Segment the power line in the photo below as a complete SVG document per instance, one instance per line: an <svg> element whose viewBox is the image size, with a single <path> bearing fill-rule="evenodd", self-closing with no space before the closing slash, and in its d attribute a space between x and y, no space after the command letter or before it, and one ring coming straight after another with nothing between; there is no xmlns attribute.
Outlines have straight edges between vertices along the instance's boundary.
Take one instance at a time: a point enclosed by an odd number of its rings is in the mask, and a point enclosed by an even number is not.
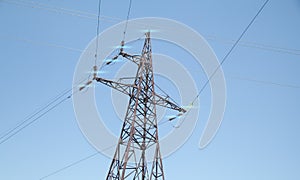
<svg viewBox="0 0 300 180"><path fill-rule="evenodd" d="M99 42L99 36L100 22L101 6L102 0L99 0L98 5L98 9L97 24L96 37L96 41L95 56L95 60L94 64L96 67L97 63L96 65L97 61L97 57Z"/></svg>
<svg viewBox="0 0 300 180"><path fill-rule="evenodd" d="M127 15L126 21L123 34L123 41L125 41L126 32L127 30L128 22L131 10L132 2L132 0L129 0L129 5Z"/></svg>
<svg viewBox="0 0 300 180"><path fill-rule="evenodd" d="M27 122L42 112L57 101L71 91L72 90L67 90L69 91L64 91L61 93L56 97L45 105L41 108L37 110L30 115L25 118L26 119L16 125L14 128L12 128L5 133L0 137L0 140L4 138L13 132Z"/></svg>
<svg viewBox="0 0 300 180"><path fill-rule="evenodd" d="M67 97L60 101L56 104L38 116L25 125L19 129L15 131L11 134L2 140L0 141L0 145L2 144L11 138L24 129L35 122L49 112L65 101L71 97L71 95ZM14 129L16 129L15 127Z"/></svg>
<svg viewBox="0 0 300 180"><path fill-rule="evenodd" d="M251 78L241 77L233 76L229 78L240 80L245 81L247 81L254 82L262 84L273 85L283 87L289 88L300 89L300 86L297 85L287 84L280 83L268 81L263 80L259 80Z"/></svg>
<svg viewBox="0 0 300 180"><path fill-rule="evenodd" d="M25 7L32 8L47 10L47 11L59 14L65 14L82 18L93 19L97 19L97 14L95 14L87 12L71 9L63 8L40 3L31 1L17 0L2 0L1 2L12 4ZM122 19L114 17L105 16L101 16L100 19L109 22L114 22L122 20Z"/></svg>
<svg viewBox="0 0 300 180"><path fill-rule="evenodd" d="M95 152L97 153L94 153L77 161L74 162L68 165L53 172L47 175L42 177L41 179L40 177L40 180L45 179L56 174L58 174L58 173L63 171L73 166L75 166L75 165L80 163L93 157L99 154L99 152Z"/></svg>
<svg viewBox="0 0 300 180"><path fill-rule="evenodd" d="M242 32L238 38L230 49L227 53L223 58L219 65L217 67L213 72L208 78L207 80L202 87L196 96L191 103L191 105L193 105L203 91L219 69L233 51L240 41L245 34L258 16L262 11L269 1L270 0L266 0L264 3L255 15L251 20L244 30ZM185 120L187 116L191 110L192 109L188 109L185 115L181 121L178 126L172 126L175 128L179 128Z"/></svg>
<svg viewBox="0 0 300 180"><path fill-rule="evenodd" d="M90 19L97 19L97 14L90 13L78 10L64 8L52 6L45 4L30 1L18 0L2 0L1 2L9 3L26 7L42 9L56 13L69 15ZM273 46L254 42L250 42L240 41L238 45L253 48L265 50L270 51L295 55L300 55L300 51L299 49L295 49L280 47ZM75 48L65 46L61 45L44 42L38 42L31 40L18 38L17 40L23 41L27 41L30 43L34 43L43 44L60 48L60 47L63 48L76 51L83 51L83 50ZM235 42L235 40L221 38L208 35L204 37L209 40L230 44ZM122 19L120 18L108 16L99 16L102 21L112 22L114 23L122 21Z"/></svg>
<svg viewBox="0 0 300 180"><path fill-rule="evenodd" d="M69 99L76 93L78 93L79 90L74 91L67 95L67 93L78 87L76 85L78 85L86 80L87 78L82 79L84 80L79 81L75 86L71 88L66 91L64 91L53 100L48 103L43 107L41 108L36 112L26 118L21 122L17 124L14 128L12 128L5 133L5 134L1 136L0 141L0 145L7 141L20 132L30 125L37 121L38 120L64 102Z"/></svg>
<svg viewBox="0 0 300 180"><path fill-rule="evenodd" d="M64 49L70 50L76 52L83 52L84 50L85 49L81 49L67 46L54 43L48 42L38 41L30 39L17 37L13 37L13 36L0 34L0 39L5 39L17 41L26 43L36 45L41 45L46 46L59 48Z"/></svg>
<svg viewBox="0 0 300 180"><path fill-rule="evenodd" d="M99 154L100 152L96 152L96 153L91 154L81 159L67 165L59 169L52 172L47 175L42 177L42 178L39 179L42 180L54 175L59 173L67 169L76 165L93 157ZM108 147L101 150L101 152L102 152L106 151L110 149L116 145L114 144L115 145L108 146Z"/></svg>
<svg viewBox="0 0 300 180"><path fill-rule="evenodd" d="M90 19L94 19L96 18L95 14L85 12L74 10L58 7L48 5L32 1L14 0L2 0L2 2L6 3L13 4L25 7L32 8L41 9L49 11L56 13L68 14L69 15L86 18Z"/></svg>
<svg viewBox="0 0 300 180"><path fill-rule="evenodd" d="M254 42L244 41L240 41L238 45L238 46L242 46L252 48L259 49L263 50L276 52L281 53L285 53L295 55L300 55L300 49L294 49L281 47L264 44ZM221 38L213 36L212 36L206 35L208 36L203 36L208 40L214 41L226 44L232 44L236 41L234 40Z"/></svg>
<svg viewBox="0 0 300 180"><path fill-rule="evenodd" d="M45 4L35 2L31 1L17 0L4 0L1 2L16 4L16 5L20 5L25 7L36 8L44 9L49 11L62 14L66 14L80 17L92 19L97 19L97 14L90 13L78 10L64 8L52 6ZM295 49L279 47L272 46L254 42L244 42L240 41L239 46L243 46L260 49L291 54L296 55L300 55L300 51L299 49ZM21 38L23 39L17 38L16 40L32 43L43 44L60 48L63 48L76 51L84 51L82 50L77 48L69 47L61 45L45 42L39 42L27 39ZM231 40L220 38L213 36L207 36L205 37L209 40L217 41L225 43L230 43L228 44L234 43L234 40ZM123 19L119 18L108 16L100 16L99 18L102 20L112 22L118 22L122 20ZM131 3L130 2L127 16L127 20L128 22L131 7Z"/></svg>
<svg viewBox="0 0 300 180"><path fill-rule="evenodd" d="M294 49L282 47L268 45L254 42L244 41L239 41L241 42L237 45L240 46L268 51L272 51L273 52L290 54L299 56L300 54L300 49ZM23 42L32 44L36 45L40 45L54 47L69 50L76 52L82 52L86 50L82 49L67 46L54 43L40 41L36 41L31 39L15 37L7 35L0 35L0 39L6 39ZM205 37L205 39L222 43L227 44L233 44L235 40L226 39L208 35L203 37Z"/></svg>
<svg viewBox="0 0 300 180"><path fill-rule="evenodd" d="M220 63L214 71L209 77L205 83L202 87L197 95L192 102L192 105L195 102L206 87L210 81L214 76L218 70L219 70L223 63L224 63L235 48L245 34L253 23L258 16L262 11L269 1L270 0L266 0L254 17L252 19L250 22L242 32L241 34L230 49L224 57Z"/></svg>

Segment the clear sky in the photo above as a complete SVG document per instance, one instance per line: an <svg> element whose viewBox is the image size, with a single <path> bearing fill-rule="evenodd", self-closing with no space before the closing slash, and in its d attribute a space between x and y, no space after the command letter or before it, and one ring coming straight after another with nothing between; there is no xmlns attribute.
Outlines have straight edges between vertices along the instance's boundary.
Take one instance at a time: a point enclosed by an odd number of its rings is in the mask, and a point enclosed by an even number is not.
<svg viewBox="0 0 300 180"><path fill-rule="evenodd" d="M300 155L300 119L300 82L299 78L300 60L300 0L271 0L242 39L240 43L223 65L227 89L227 104L223 122L215 138L209 146L203 150L198 149L199 139L210 111L210 89L206 88L200 97L201 108L199 121L191 137L178 151L163 160L166 179L176 180L184 179L237 180L270 179L274 180L289 179L299 179ZM0 0L0 50L1 106L0 137L25 119L29 115L49 102L64 90L71 88L74 70L82 51L95 36L97 22L96 18L98 1L36 0ZM24 179L33 180L38 179L96 152L82 134L77 124L71 99L69 99L7 141L0 145L0 179L15 180ZM264 0L236 0L220 1L214 0L158 1L133 1L130 18L151 17L162 17L177 20L191 27L206 38L218 58L222 59L264 2ZM55 180L104 179L111 160L99 154L44 179ZM100 31L126 19L127 13L128 1L102 0L102 15L107 17L100 21ZM193 67L187 67L193 76L200 90L206 78L202 71L197 72ZM166 123L159 128L171 129L173 125ZM169 56L183 57L184 54L173 54L169 51ZM96 88L107 88L102 85Z"/></svg>

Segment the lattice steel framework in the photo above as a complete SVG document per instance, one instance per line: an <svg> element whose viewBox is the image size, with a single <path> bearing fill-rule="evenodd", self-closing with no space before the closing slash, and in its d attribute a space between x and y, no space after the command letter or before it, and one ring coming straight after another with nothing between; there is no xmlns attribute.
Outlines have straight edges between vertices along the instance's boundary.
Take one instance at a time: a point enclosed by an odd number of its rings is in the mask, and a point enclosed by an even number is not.
<svg viewBox="0 0 300 180"><path fill-rule="evenodd" d="M130 98L120 136L106 179L107 180L121 180L126 179L149 180L164 180L164 174L159 142L158 135L158 127L156 113L156 105L166 107L183 113L186 111L174 103L167 97L162 96L155 93L155 88L152 61L152 53L150 37L150 32L147 32L141 55L131 55L124 52L122 47L117 56L112 59L117 59L119 55L138 65L136 76L133 84L126 84L121 82L117 82L94 76L94 80L100 82L129 96ZM150 156L154 158L149 160L153 162L149 164L146 158ZM122 41L122 46L125 44Z"/></svg>

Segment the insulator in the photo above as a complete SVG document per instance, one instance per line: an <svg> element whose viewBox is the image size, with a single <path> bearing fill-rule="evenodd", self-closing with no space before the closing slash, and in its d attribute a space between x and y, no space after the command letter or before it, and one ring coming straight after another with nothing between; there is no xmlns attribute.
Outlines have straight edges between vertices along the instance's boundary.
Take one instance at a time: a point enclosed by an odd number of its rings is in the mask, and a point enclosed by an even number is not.
<svg viewBox="0 0 300 180"><path fill-rule="evenodd" d="M112 61L108 61L107 63L106 61L106 65L108 65L112 63Z"/></svg>
<svg viewBox="0 0 300 180"><path fill-rule="evenodd" d="M169 118L169 121L171 121L177 118L176 117L176 116Z"/></svg>
<svg viewBox="0 0 300 180"><path fill-rule="evenodd" d="M123 52L123 48L125 43L123 39L121 42L121 45L120 52Z"/></svg>
<svg viewBox="0 0 300 180"><path fill-rule="evenodd" d="M95 79L97 75L97 68L96 64L93 68L94 72L93 75L93 79Z"/></svg>
<svg viewBox="0 0 300 180"><path fill-rule="evenodd" d="M79 91L83 90L84 88L92 83L92 81L88 81L85 85L79 88Z"/></svg>

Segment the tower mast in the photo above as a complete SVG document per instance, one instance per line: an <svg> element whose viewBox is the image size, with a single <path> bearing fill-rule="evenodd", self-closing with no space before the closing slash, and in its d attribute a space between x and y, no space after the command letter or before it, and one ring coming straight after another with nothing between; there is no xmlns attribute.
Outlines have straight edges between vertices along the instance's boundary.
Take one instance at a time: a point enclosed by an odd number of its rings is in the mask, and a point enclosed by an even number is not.
<svg viewBox="0 0 300 180"><path fill-rule="evenodd" d="M147 31L141 55L131 55L124 52L122 47L119 53L114 59L116 59L118 56L122 56L138 65L136 76L133 84L127 84L113 81L98 77L95 76L94 79L129 96L130 98L118 143L107 175L106 180L122 180L126 179L151 180L164 180L164 173L158 135L158 128L156 112L156 105L166 107L183 113L187 111L178 106L167 97L164 97L155 93L155 87L152 60L152 54L150 32ZM145 159L150 156L154 159ZM152 160L152 165L147 162Z"/></svg>

